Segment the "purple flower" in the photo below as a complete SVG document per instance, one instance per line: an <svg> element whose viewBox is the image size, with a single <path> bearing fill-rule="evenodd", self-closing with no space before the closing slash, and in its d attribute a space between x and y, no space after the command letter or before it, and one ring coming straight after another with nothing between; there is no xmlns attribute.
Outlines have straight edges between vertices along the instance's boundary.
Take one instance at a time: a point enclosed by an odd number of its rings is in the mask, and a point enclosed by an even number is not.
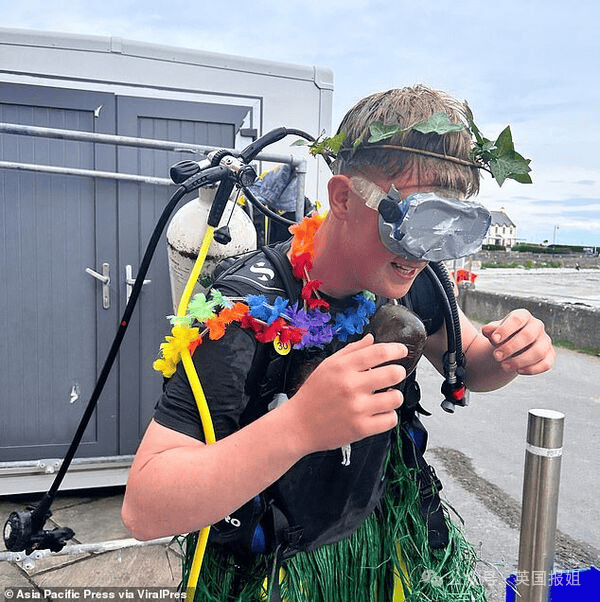
<svg viewBox="0 0 600 602"><path fill-rule="evenodd" d="M291 325L297 327L301 328L307 331L303 338L302 343L295 345L295 348L301 348L313 346L320 346L332 340L333 334L331 326L328 324L331 319L330 314L317 309L306 311L298 306L298 302L286 309L285 313L290 319Z"/></svg>
<svg viewBox="0 0 600 602"><path fill-rule="evenodd" d="M291 325L307 331L303 338L301 343L294 346L296 349L314 346L321 346L331 341L337 335L344 343L349 335L361 333L375 309L375 303L363 295L358 295L354 298L358 304L343 313L337 314L333 322L330 314L317 309L306 311L296 303L284 310L285 315L289 317Z"/></svg>

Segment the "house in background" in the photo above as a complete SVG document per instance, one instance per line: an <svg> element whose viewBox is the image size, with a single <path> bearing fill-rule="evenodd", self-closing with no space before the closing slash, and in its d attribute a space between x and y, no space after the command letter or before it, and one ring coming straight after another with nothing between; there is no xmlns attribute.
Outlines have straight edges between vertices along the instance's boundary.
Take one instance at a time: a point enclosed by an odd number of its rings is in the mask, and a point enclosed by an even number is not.
<svg viewBox="0 0 600 602"><path fill-rule="evenodd" d="M491 215L491 224L483 243L485 245L495 245L502 246L508 249L512 248L516 242L516 226L506 214L503 208L499 211L490 211Z"/></svg>

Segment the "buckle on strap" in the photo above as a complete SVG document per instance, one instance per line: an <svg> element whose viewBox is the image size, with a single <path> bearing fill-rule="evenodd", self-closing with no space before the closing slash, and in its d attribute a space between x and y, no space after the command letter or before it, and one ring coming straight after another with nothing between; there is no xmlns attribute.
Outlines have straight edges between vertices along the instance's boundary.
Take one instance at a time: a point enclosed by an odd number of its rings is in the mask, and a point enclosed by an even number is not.
<svg viewBox="0 0 600 602"><path fill-rule="evenodd" d="M427 467L421 467L419 473L421 477L419 480L419 494L422 501L424 502L437 497L443 486L434 469L431 465L427 465Z"/></svg>

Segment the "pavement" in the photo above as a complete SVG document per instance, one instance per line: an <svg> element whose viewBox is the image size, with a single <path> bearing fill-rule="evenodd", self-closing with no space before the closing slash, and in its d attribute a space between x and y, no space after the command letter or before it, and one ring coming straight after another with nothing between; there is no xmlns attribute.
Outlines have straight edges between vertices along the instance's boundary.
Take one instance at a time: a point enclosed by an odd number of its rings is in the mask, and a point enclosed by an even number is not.
<svg viewBox="0 0 600 602"><path fill-rule="evenodd" d="M596 308L600 308L600 269L584 268L578 270L574 268L543 268L533 269L511 268L487 268L474 270L477 275L474 287L478 290L501 294L508 294L526 298L534 298L549 301L553 303L571 304Z"/></svg>
<svg viewBox="0 0 600 602"><path fill-rule="evenodd" d="M528 417L529 409L541 408L564 413L564 436L560 480L554 568L558 571L577 571L592 566L600 567L600 438L597 426L600 415L600 396L598 390L600 379L600 358L557 347L557 357L553 370L541 375L519 378L500 390L487 393L471 393L469 407L456 408L454 415L445 413L439 406L441 379L429 362L420 362L419 374L424 406L433 415L422 419L429 433L428 460L434 467L444 486L443 495L462 518L467 539L474 544L481 560L479 571L490 591L489 602L504 602L504 578L517 573Z"/></svg>
<svg viewBox="0 0 600 602"><path fill-rule="evenodd" d="M169 538L152 542L138 542L132 538L121 522L120 512L124 491L123 487L95 490L87 490L59 493L52 507L52 516L44 528L69 527L76 533L59 555L45 551L9 561L0 560L0 592L9 588L23 588L27 591L42 591L49 588L95 588L99 591L106 588L177 588L181 578L181 556L178 544ZM12 511L22 511L28 504L37 503L41 496L29 495L0 498L0 518L3 523ZM0 545L0 559L6 555L3 541Z"/></svg>
<svg viewBox="0 0 600 602"><path fill-rule="evenodd" d="M75 537L62 551L85 550L97 543L97 550L57 555L48 553L41 558L23 556L19 561L0 561L0 591L44 592L52 597L71 591L83 599L85 590L101 595L113 590L135 593L142 588L149 592L161 587L174 592L181 578L181 555L177 544L169 540L143 544L131 539L121 522L119 514L123 496L123 488L60 493L52 507L53 515L46 525L47 530L55 526L70 527L75 531ZM489 602L505 602L504 579L516 569L519 529L509 528L472 493L465 489L444 467L438 467L437 472L444 484L444 496L461 516L469 516L467 534L469 539L486 559L479 567L479 573L487 584L490 593ZM8 498L0 498L0 518L4 521L12 511L21 511L27 504L40 500L35 496L15 496ZM0 559L5 549L1 543Z"/></svg>

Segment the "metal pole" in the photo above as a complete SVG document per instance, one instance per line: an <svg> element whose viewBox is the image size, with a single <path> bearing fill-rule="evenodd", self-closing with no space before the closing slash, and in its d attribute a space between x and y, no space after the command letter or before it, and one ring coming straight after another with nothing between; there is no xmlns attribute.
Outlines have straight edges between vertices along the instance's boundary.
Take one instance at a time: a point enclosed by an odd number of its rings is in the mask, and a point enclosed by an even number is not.
<svg viewBox="0 0 600 602"><path fill-rule="evenodd" d="M307 162L304 160L298 162L296 166L296 172L298 180L296 210L296 221L299 222L303 220L305 205L305 184L307 169Z"/></svg>
<svg viewBox="0 0 600 602"><path fill-rule="evenodd" d="M186 152L205 155L212 151L221 149L219 147L150 139L72 130L68 130L8 123L0 123L0 133L70 140L84 142L90 142L128 146L180 152ZM260 152L256 157L257 160L278 163L288 163L294 166L301 164L305 159L289 154L281 154ZM225 149L235 153L235 149Z"/></svg>
<svg viewBox="0 0 600 602"><path fill-rule="evenodd" d="M169 179L150 176L143 176L134 174L130 174L65 167L4 161L0 161L0 169L9 169L25 171L29 171L59 175L71 175L132 182L155 185L174 186L173 182Z"/></svg>
<svg viewBox="0 0 600 602"><path fill-rule="evenodd" d="M534 409L529 411L524 477L520 540L517 579L517 593L521 602L548 602L549 588L554 563L555 541L564 421L564 414L552 410Z"/></svg>

